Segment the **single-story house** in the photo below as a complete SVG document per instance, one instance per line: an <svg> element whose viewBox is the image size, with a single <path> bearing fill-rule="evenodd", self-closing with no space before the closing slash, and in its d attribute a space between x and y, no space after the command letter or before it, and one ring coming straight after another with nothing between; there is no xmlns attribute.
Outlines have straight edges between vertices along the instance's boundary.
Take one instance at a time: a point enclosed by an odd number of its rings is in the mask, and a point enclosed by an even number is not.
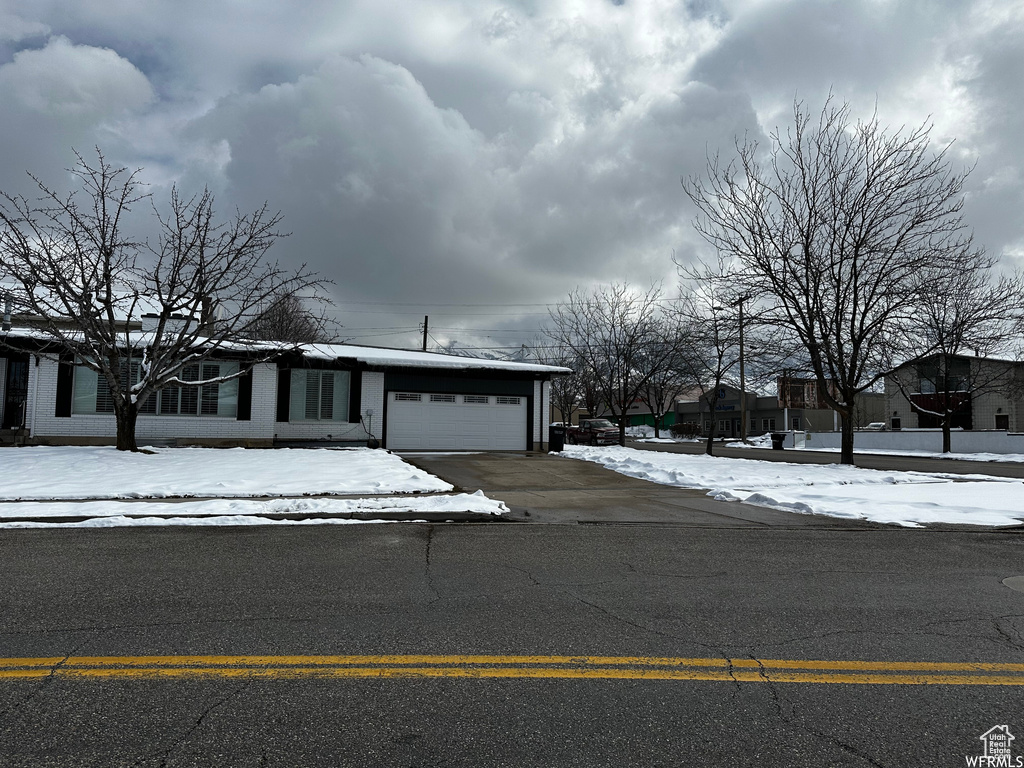
<svg viewBox="0 0 1024 768"><path fill-rule="evenodd" d="M312 444L365 444L373 437L388 449L540 451L547 447L550 377L568 373L567 368L344 344L281 345L279 354L256 362L241 348L220 351L183 370L182 379L204 380L250 369L237 379L208 385L165 387L142 404L136 432L139 443L264 447ZM116 432L110 392L98 375L35 334L10 331L0 354L0 439L27 444L113 444Z"/></svg>

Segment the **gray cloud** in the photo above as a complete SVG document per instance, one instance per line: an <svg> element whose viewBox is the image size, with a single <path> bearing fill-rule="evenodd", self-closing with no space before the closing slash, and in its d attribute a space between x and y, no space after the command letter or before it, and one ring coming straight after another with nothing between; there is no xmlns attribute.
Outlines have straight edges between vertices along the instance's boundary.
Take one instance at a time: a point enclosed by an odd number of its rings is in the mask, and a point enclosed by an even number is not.
<svg viewBox="0 0 1024 768"><path fill-rule="evenodd" d="M70 162L70 148L100 144L116 161L143 166L157 193L174 181L188 191L210 184L224 209L269 204L282 210L292 235L275 250L284 262L306 262L334 280L346 326L412 327L419 312L438 316L438 328L516 328L526 337L542 318L497 305L554 302L577 284L628 279L638 283L673 278L672 251L685 260L703 247L693 235L680 177L702 172L706 151L729 151L737 134L762 135L783 118L795 93L819 104L830 88L863 112L875 106L892 125L934 120L937 142L956 138L955 160L976 165L967 211L981 241L1008 260L1024 252L1024 152L1019 145L1024 116L1017 94L1024 75L1024 16L1013 3L709 0L610 3L604 0L473 3L443 0L389 6L362 0L297 4L256 0L243 9L195 1L140 3L105 0L35 0L15 4L0 21L0 97L5 105L0 168L4 189L18 188L25 168L54 179ZM491 343L519 341L514 335L464 330L444 334ZM379 316L355 301L385 303ZM451 307L442 304L485 304L494 310Z"/></svg>

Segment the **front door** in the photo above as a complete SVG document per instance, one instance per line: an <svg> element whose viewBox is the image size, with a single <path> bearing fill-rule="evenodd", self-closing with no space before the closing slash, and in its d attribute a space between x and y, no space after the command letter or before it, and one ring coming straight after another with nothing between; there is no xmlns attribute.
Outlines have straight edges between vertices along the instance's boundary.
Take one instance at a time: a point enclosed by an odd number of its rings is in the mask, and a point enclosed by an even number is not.
<svg viewBox="0 0 1024 768"><path fill-rule="evenodd" d="M3 395L2 421L0 421L0 428L8 429L23 427L28 388L28 359L25 355L23 359L12 357L7 360L6 373L4 382Z"/></svg>

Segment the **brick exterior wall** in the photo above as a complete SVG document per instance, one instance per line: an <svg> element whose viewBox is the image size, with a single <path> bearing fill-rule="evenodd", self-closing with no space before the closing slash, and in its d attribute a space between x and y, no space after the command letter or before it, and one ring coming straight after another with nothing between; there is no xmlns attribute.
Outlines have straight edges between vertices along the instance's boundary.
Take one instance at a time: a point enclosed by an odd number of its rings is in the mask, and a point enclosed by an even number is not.
<svg viewBox="0 0 1024 768"><path fill-rule="evenodd" d="M148 441L205 444L270 445L273 439L276 408L276 365L260 364L253 368L253 394L250 421L239 421L233 417L149 415L143 414L138 417L136 433L140 446ZM73 414L69 417L55 417L58 358L32 354L29 367L28 420L31 442L39 444L71 444L75 443L112 444L116 436L116 422L113 414Z"/></svg>

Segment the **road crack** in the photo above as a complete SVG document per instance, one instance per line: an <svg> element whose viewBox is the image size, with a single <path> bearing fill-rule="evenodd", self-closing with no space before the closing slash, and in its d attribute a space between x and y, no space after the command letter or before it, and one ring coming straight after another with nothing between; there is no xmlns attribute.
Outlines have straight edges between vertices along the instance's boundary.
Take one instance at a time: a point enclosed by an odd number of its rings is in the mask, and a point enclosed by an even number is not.
<svg viewBox="0 0 1024 768"><path fill-rule="evenodd" d="M50 668L49 673L45 676L24 696L5 709L0 714L0 721L4 720L15 713L21 708L33 700L52 684L59 669L65 665L69 659L76 655L78 651L95 637L91 636L85 638L73 648L62 658Z"/></svg>
<svg viewBox="0 0 1024 768"><path fill-rule="evenodd" d="M786 701L780 696L777 688L760 659L756 658L752 653L748 655L758 666L759 675L768 689L771 699L779 718L782 722L797 728L818 739L834 745L849 754L877 768L886 768L870 755L833 735L820 732L800 722L795 719L795 709L791 703L788 715L783 705Z"/></svg>
<svg viewBox="0 0 1024 768"><path fill-rule="evenodd" d="M159 768L166 768L173 753L189 739L194 733L200 729L211 714L251 686L254 681L251 677L223 696L209 704L195 719L185 732L164 750L147 755L137 760L136 765L142 765L152 759L159 759Z"/></svg>
<svg viewBox="0 0 1024 768"><path fill-rule="evenodd" d="M432 571L432 548L434 531L435 525L426 525L427 530L425 552L424 574L425 582L429 590L433 595L432 599L428 601L428 604L432 604L440 600L440 594L435 586Z"/></svg>
<svg viewBox="0 0 1024 768"><path fill-rule="evenodd" d="M577 601L602 613L610 618L632 627L660 636L683 642L714 651L724 658L729 658L721 652L721 647L682 636L678 633L668 632L638 623L615 613L595 603L589 601L567 590L565 594Z"/></svg>

